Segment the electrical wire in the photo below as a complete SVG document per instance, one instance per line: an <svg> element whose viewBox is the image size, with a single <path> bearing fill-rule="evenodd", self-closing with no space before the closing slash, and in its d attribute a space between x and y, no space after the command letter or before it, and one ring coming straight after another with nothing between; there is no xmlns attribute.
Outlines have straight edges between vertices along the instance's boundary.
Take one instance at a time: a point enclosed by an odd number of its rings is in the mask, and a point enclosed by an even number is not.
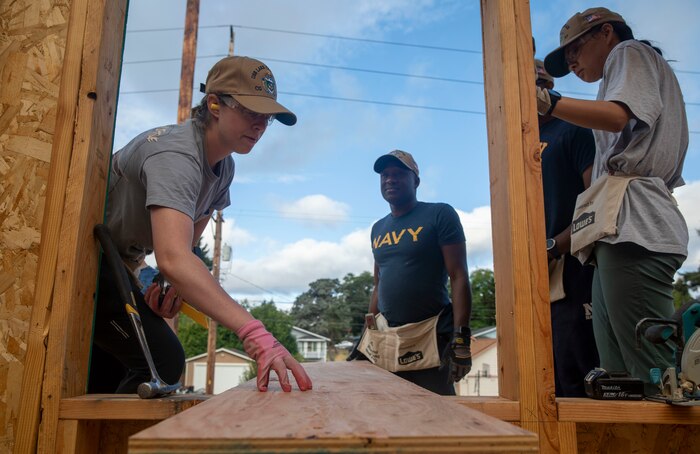
<svg viewBox="0 0 700 454"><path fill-rule="evenodd" d="M242 29L298 35L350 41L406 47L462 53L473 54L481 54L481 51L460 48L400 42L354 37L297 31L262 27L228 24L226 25L211 25L199 26L199 29L227 28L232 27ZM183 31L184 27L175 27L171 28L139 29L126 30L126 33L163 32L164 31Z"/></svg>

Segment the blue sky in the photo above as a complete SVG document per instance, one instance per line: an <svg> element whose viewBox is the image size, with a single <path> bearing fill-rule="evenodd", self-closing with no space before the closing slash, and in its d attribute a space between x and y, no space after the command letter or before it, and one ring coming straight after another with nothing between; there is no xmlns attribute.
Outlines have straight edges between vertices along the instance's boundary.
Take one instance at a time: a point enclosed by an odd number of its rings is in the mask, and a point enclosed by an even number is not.
<svg viewBox="0 0 700 454"><path fill-rule="evenodd" d="M372 270L369 228L389 211L379 192L378 176L371 169L378 156L398 147L413 154L421 170L420 200L448 202L459 211L467 237L470 271L477 267L492 268L491 223L479 1L377 0L251 1L201 0L195 86L204 81L209 67L228 52L229 25L235 25L235 54L259 58L271 66L277 80L280 102L296 113L300 121L291 128L275 122L249 156L234 155L238 170L231 191L232 205L224 212L224 242L232 246L232 260L222 265L224 287L236 298L257 301L274 298L285 309L313 280ZM185 0L130 0L115 138L115 150L144 129L176 122ZM538 58L557 46L559 29L572 14L592 6L605 6L623 15L639 38L654 40L675 68L685 95L690 131L700 131L700 57L695 46L700 40L700 8L695 0L668 0L662 14L654 0L597 2L532 0L530 8ZM700 212L690 210L700 205L700 134L691 134L684 174L687 185L675 192L691 230L700 229ZM598 84L585 84L571 75L556 81L561 94L593 99ZM690 256L683 268L696 270L700 264L700 237L691 232ZM333 98L364 100L369 102L351 102Z"/></svg>

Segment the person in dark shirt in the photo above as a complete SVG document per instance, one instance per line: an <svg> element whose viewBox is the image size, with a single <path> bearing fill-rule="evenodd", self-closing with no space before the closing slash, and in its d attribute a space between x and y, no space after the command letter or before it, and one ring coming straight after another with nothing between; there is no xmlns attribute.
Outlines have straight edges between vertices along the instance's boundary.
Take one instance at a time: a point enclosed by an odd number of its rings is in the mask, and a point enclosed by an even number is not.
<svg viewBox="0 0 700 454"><path fill-rule="evenodd" d="M551 313L556 395L560 397L585 397L583 379L588 372L599 364L592 323L592 288L593 266L583 265L569 253L570 247L571 224L577 196L590 186L592 166L595 158L595 147L592 131L548 115L538 115L540 132L542 173L548 258L551 270L555 269L557 264L563 266L563 274L550 273L550 285L563 289L564 295L553 296L556 300L551 301ZM553 78L547 73L541 60L534 60L537 73L536 85L550 89L554 87Z"/></svg>
<svg viewBox="0 0 700 454"><path fill-rule="evenodd" d="M417 202L416 191L420 183L418 167L410 153L396 150L378 158L373 169L380 174L380 185L382 196L389 204L391 212L372 226L371 237L374 260L374 286L369 309L374 314L381 312L391 327L422 321L440 314L436 329L438 352L442 352L442 366L419 370L396 372L399 376L436 393L444 395L455 395L454 383L463 378L471 368L470 335L469 323L471 308L471 293L467 269L465 235L457 213L449 204ZM449 298L446 284L448 275L451 283L452 303Z"/></svg>

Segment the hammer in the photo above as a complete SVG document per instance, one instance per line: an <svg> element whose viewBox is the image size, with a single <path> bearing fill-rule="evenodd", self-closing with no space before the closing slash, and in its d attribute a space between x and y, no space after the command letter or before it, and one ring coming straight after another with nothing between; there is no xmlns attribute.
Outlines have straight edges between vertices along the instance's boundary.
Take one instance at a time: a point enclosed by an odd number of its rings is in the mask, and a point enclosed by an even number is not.
<svg viewBox="0 0 700 454"><path fill-rule="evenodd" d="M154 364L147 342L135 299L125 267L126 265L122 262L118 251L111 238L108 227L103 224L99 224L94 227L94 233L101 245L108 263L114 275L120 298L124 304L125 308L145 357L151 374L151 380L140 384L137 389L138 396L143 399L148 399L172 393L182 386L179 382L173 385L169 385L160 378Z"/></svg>

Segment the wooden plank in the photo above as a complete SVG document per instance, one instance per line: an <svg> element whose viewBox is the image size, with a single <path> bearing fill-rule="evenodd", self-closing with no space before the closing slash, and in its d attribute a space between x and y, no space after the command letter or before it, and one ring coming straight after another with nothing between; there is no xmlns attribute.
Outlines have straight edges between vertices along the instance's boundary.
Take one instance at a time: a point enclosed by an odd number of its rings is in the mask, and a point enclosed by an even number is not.
<svg viewBox="0 0 700 454"><path fill-rule="evenodd" d="M571 422L560 422L558 430L559 434L559 452L569 454L575 454L578 452L577 437L577 431L576 424Z"/></svg>
<svg viewBox="0 0 700 454"><path fill-rule="evenodd" d="M646 401L607 401L588 399L566 398L557 398L559 421L603 423L669 424L685 424L700 425L700 407L682 407L662 403Z"/></svg>
<svg viewBox="0 0 700 454"><path fill-rule="evenodd" d="M490 173L497 303L497 324L499 335L499 378L502 382L499 393L502 397L519 401L522 427L539 433L541 452L555 452L559 450L554 395L553 367L546 259L543 247L545 236L536 111L534 103L534 70L528 0L481 0L487 121L488 125Z"/></svg>
<svg viewBox="0 0 700 454"><path fill-rule="evenodd" d="M129 453L176 452L220 452L224 451L249 452L271 451L284 452L307 449L326 452L369 451L433 452L508 451L532 452L537 450L537 438L534 434L483 414L430 392L366 362L331 362L305 365L314 382L314 390L307 392L283 393L277 383L272 382L268 393L256 392L254 380L230 390L131 437L129 443Z"/></svg>
<svg viewBox="0 0 700 454"><path fill-rule="evenodd" d="M39 437L39 453L54 453L57 435L60 398L84 394L87 382L88 356L90 349L94 291L96 284L98 250L92 235L92 227L103 218L108 168L111 151L118 82L120 73L124 23L127 0L101 0L87 2L87 12L80 18L85 22L84 41L71 42L69 46L81 46L80 72L71 76L80 78L75 119L69 171L59 237L61 241L56 262L54 296L51 306L50 323L45 367L48 372L42 388L42 419Z"/></svg>
<svg viewBox="0 0 700 454"><path fill-rule="evenodd" d="M481 412L503 421L516 422L520 422L520 406L518 401L513 401L499 397L447 397L445 398Z"/></svg>
<svg viewBox="0 0 700 454"><path fill-rule="evenodd" d="M171 396L163 398L143 400L132 394L113 395L109 394L91 394L69 398L65 398L61 400L59 411L59 419L90 420L163 420L207 400L209 396L192 394Z"/></svg>
<svg viewBox="0 0 700 454"><path fill-rule="evenodd" d="M633 453L637 454L678 453L690 453L697 452L700 445L700 426L695 425L651 424L607 424L577 423L578 452L585 453Z"/></svg>

